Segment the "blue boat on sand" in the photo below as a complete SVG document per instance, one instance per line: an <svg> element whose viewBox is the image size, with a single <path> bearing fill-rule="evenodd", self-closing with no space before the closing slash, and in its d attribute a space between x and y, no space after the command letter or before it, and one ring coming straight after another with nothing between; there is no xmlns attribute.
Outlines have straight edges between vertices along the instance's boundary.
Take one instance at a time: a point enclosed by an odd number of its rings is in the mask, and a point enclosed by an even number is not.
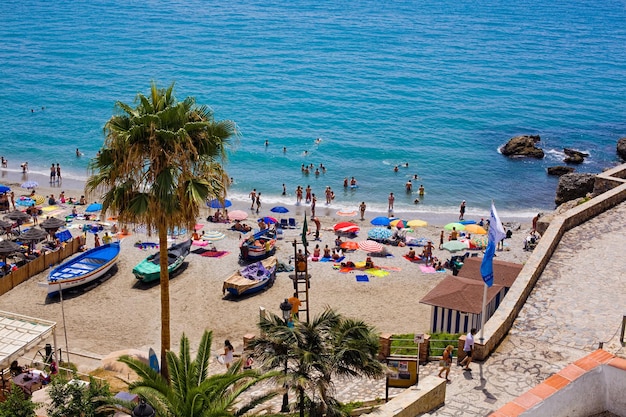
<svg viewBox="0 0 626 417"><path fill-rule="evenodd" d="M118 241L113 243L107 244L88 250L54 268L48 275L47 282L41 284L47 286L49 296L57 293L60 291L76 287L89 283L105 275L118 260L120 252L120 245Z"/></svg>

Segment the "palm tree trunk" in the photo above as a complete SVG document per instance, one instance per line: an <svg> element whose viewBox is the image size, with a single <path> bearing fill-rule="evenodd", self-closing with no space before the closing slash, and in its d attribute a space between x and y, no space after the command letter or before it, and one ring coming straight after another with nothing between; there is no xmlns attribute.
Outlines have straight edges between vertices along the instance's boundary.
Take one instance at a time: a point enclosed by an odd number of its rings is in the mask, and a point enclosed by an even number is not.
<svg viewBox="0 0 626 417"><path fill-rule="evenodd" d="M300 408L299 413L299 417L304 417L305 415L305 395L303 386L298 388L299 392L299 403L300 401L299 408Z"/></svg>
<svg viewBox="0 0 626 417"><path fill-rule="evenodd" d="M170 306L169 283L168 260L168 254L167 237L168 229L167 224L161 224L158 229L159 239L160 267L161 310L161 374L165 380L169 382L169 374L166 356L166 352L170 350Z"/></svg>

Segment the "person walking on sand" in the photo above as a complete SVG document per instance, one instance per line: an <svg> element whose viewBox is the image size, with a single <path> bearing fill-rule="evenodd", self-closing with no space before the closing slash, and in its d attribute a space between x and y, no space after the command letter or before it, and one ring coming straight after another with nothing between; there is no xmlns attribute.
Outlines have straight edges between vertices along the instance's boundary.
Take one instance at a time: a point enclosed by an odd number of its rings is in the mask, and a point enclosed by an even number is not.
<svg viewBox="0 0 626 417"><path fill-rule="evenodd" d="M464 347L463 349L466 355L466 356L460 363L461 366L464 366L464 371L471 371L471 367L470 369L469 366L472 360L472 355L474 348L474 337L477 332L477 328L472 328L466 336Z"/></svg>
<svg viewBox="0 0 626 417"><path fill-rule="evenodd" d="M61 180L61 168L59 163L57 163L56 166L57 182L60 182Z"/></svg>
<svg viewBox="0 0 626 417"><path fill-rule="evenodd" d="M445 369L445 377L446 381L449 381L449 375L452 362L453 349L453 345L448 345L444 351L442 359L440 362L440 370L438 374L439 378L443 378L441 374Z"/></svg>
<svg viewBox="0 0 626 417"><path fill-rule="evenodd" d="M96 248L101 246L100 239L97 233L94 236L94 247Z"/></svg>
<svg viewBox="0 0 626 417"><path fill-rule="evenodd" d="M364 217L366 209L366 205L364 201L360 204L359 208L361 217L361 220L364 220Z"/></svg>
<svg viewBox="0 0 626 417"><path fill-rule="evenodd" d="M441 250L443 249L444 239L444 231L442 230L440 234L440 235L439 249Z"/></svg>
<svg viewBox="0 0 626 417"><path fill-rule="evenodd" d="M316 226L315 236L315 240L319 240L320 231L321 227L321 223L318 217L313 217L312 219Z"/></svg>
<svg viewBox="0 0 626 417"><path fill-rule="evenodd" d="M253 210L256 202L257 193L256 188L250 192L249 196L251 199L251 206L250 210Z"/></svg>
<svg viewBox="0 0 626 417"><path fill-rule="evenodd" d="M224 343L224 352L221 356L221 360L228 370L229 369L233 361L234 357L234 348L229 340L227 339Z"/></svg>
<svg viewBox="0 0 626 417"><path fill-rule="evenodd" d="M459 219L460 221L464 220L464 216L466 208L466 202L464 199L460 205L460 212Z"/></svg>
<svg viewBox="0 0 626 417"><path fill-rule="evenodd" d="M261 205L261 193L259 192L256 196L256 212L258 215Z"/></svg>
<svg viewBox="0 0 626 417"><path fill-rule="evenodd" d="M297 318L299 318L299 309L302 304L298 297L298 296L297 292L294 292L292 297L288 298L288 303L291 304L291 313L292 319Z"/></svg>
<svg viewBox="0 0 626 417"><path fill-rule="evenodd" d="M315 212L316 202L317 200L315 195L313 192L311 199L311 216L314 217L315 217Z"/></svg>
<svg viewBox="0 0 626 417"><path fill-rule="evenodd" d="M532 232L536 232L537 230L537 224L540 217L540 213L538 213L532 220Z"/></svg>
<svg viewBox="0 0 626 417"><path fill-rule="evenodd" d="M15 195L13 191L11 191L10 196L10 200L13 210L16 210L15 199Z"/></svg>
<svg viewBox="0 0 626 417"><path fill-rule="evenodd" d="M388 198L388 209L390 212L393 211L394 207L394 203L395 199L393 192L391 192Z"/></svg>

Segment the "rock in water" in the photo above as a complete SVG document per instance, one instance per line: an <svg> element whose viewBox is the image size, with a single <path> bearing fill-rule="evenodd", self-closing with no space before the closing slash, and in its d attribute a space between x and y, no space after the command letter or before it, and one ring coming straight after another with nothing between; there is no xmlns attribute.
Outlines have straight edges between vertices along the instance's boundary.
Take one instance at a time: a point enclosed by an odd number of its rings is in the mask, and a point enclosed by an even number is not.
<svg viewBox="0 0 626 417"><path fill-rule="evenodd" d="M626 137L625 137L618 139L617 146L617 153L621 159L626 161Z"/></svg>
<svg viewBox="0 0 626 417"><path fill-rule="evenodd" d="M564 153L566 154L566 158L564 160L565 163L579 164L584 162L584 158L590 156L588 155L590 154L579 151L568 148L564 148Z"/></svg>
<svg viewBox="0 0 626 417"><path fill-rule="evenodd" d="M547 170L547 174L549 175L556 176L560 176L574 172L575 168L571 167L563 166L554 166L552 167L548 167Z"/></svg>
<svg viewBox="0 0 626 417"><path fill-rule="evenodd" d="M560 176L557 188L555 202L558 205L568 201L583 197L585 197L588 193L592 193L593 191L595 179L595 175L587 173L570 173Z"/></svg>
<svg viewBox="0 0 626 417"><path fill-rule="evenodd" d="M544 158L544 151L535 145L541 140L539 135L524 135L511 138L502 148L501 151L503 155L513 157L530 157L540 159Z"/></svg>

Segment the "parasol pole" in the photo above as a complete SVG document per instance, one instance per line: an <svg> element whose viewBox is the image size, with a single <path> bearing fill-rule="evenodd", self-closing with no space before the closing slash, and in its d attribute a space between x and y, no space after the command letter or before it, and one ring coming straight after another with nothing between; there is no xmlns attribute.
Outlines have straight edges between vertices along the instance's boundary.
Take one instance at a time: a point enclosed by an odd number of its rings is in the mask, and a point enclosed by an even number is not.
<svg viewBox="0 0 626 417"><path fill-rule="evenodd" d="M64 331L64 333L66 348L67 362L70 363L70 356L68 344L67 331L65 315L64 310L64 305L62 291L61 283L59 281L58 286L59 286L60 304L61 302L62 315Z"/></svg>

